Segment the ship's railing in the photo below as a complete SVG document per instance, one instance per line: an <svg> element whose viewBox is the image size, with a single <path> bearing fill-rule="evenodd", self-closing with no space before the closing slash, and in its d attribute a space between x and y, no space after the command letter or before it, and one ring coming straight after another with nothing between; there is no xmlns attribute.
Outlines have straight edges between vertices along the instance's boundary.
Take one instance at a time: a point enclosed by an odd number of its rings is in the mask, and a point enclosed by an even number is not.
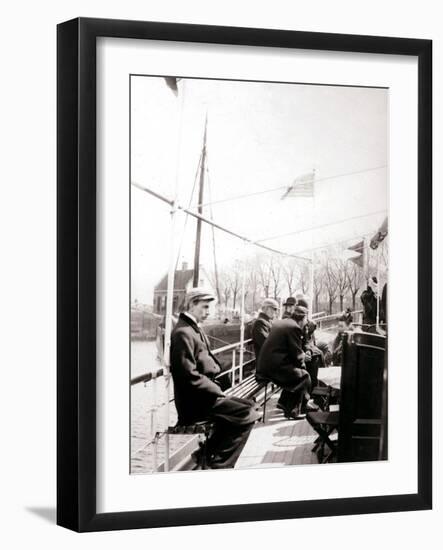
<svg viewBox="0 0 443 550"><path fill-rule="evenodd" d="M131 452L131 458L146 450L152 445L153 462L152 471L159 471L159 463L158 458L159 444L162 437L169 437L167 425L160 426L159 412L163 407L168 406L174 402L174 398L167 400L166 383L167 369L163 367L151 371L137 376L131 379L131 387L143 383L145 387L149 386L151 393L151 403L147 411L149 416L150 434L150 439L140 447ZM242 381L246 367L250 367L255 360L254 353L247 348L252 344L252 339L247 339L243 341L243 350L241 346L241 341L226 345L212 350L213 355L231 354L231 362L230 367L216 376L217 379L230 376L230 386L233 387ZM171 457L167 456L164 461L169 463ZM158 387L160 383L163 383L163 388ZM167 451L170 445L165 445ZM158 397L163 393L163 398Z"/></svg>
<svg viewBox="0 0 443 550"><path fill-rule="evenodd" d="M342 312L336 314L319 316L313 315L313 319L317 325L317 328L321 330L328 330L332 329L336 327L338 323L338 319L342 316ZM363 310L361 309L350 312L353 318L353 325L362 325L362 320Z"/></svg>

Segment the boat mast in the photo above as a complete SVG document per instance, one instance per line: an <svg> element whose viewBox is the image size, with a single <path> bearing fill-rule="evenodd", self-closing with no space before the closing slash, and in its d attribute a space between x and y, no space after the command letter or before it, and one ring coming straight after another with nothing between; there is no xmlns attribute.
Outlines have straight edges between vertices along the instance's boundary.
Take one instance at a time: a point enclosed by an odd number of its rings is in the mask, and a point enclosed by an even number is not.
<svg viewBox="0 0 443 550"><path fill-rule="evenodd" d="M202 216L203 210L203 202L204 180L205 169L206 151L207 123L207 115L206 115L204 135L202 154L200 169L198 204L198 214ZM197 221L194 261L193 280L193 287L199 286L199 273L200 257L201 235L201 228L202 222L198 217Z"/></svg>

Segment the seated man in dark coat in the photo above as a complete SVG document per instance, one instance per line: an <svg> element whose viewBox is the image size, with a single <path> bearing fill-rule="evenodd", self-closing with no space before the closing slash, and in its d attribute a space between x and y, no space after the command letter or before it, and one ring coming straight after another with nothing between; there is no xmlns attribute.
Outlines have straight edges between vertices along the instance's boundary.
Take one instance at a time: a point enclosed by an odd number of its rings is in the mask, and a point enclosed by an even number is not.
<svg viewBox="0 0 443 550"><path fill-rule="evenodd" d="M308 403L311 381L310 376L305 367L305 354L303 350L303 328L306 323L308 309L301 306L296 306L292 318L284 319L275 321L268 337L265 341L259 355L257 366L257 375L270 380L283 388L281 394L278 405L288 418L297 418L308 410L317 410L314 406Z"/></svg>
<svg viewBox="0 0 443 550"><path fill-rule="evenodd" d="M252 328L252 339L256 358L258 358L259 353L264 342L268 336L272 326L272 322L279 308L277 300L271 299L265 299L263 302L260 313L253 323Z"/></svg>
<svg viewBox="0 0 443 550"><path fill-rule="evenodd" d="M215 377L221 370L218 360L211 351L208 340L199 324L209 316L209 302L216 298L202 288L194 288L187 294L187 311L181 314L171 336L171 372L174 384L175 403L178 414L178 423L186 425L205 420L212 420L215 424L215 429L207 444L207 463L210 468L233 468L247 440L254 423L262 415L256 410L254 401L225 396Z"/></svg>

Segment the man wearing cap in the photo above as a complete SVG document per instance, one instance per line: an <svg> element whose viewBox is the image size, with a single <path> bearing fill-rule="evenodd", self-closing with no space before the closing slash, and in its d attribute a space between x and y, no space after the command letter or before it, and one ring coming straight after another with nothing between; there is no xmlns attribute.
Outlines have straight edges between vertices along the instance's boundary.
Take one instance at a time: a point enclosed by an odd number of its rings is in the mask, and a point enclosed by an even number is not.
<svg viewBox="0 0 443 550"><path fill-rule="evenodd" d="M283 319L290 318L291 318L294 312L295 307L296 303L296 299L293 297L288 297L283 305L284 307L284 311L282 317Z"/></svg>
<svg viewBox="0 0 443 550"><path fill-rule="evenodd" d="M209 468L233 468L247 440L254 423L262 415L256 410L254 401L226 396L215 378L221 371L221 366L215 355L211 352L208 340L200 325L209 316L209 303L216 298L203 288L193 288L186 296L186 311L180 314L179 319L171 335L171 372L174 384L174 392L179 424L188 425L205 420L212 420L215 424L214 432L207 442L207 461Z"/></svg>
<svg viewBox="0 0 443 550"><path fill-rule="evenodd" d="M273 320L275 317L279 307L276 300L267 298L263 301L260 312L252 327L252 339L256 358L258 358L259 353L264 342L268 336L271 329Z"/></svg>
<svg viewBox="0 0 443 550"><path fill-rule="evenodd" d="M289 418L297 418L308 410L315 410L316 408L308 402L311 385L311 378L305 367L305 354L303 348L303 329L306 324L308 309L300 305L295 305L292 317L274 322L268 337L262 347L257 364L257 375L272 381L283 388L277 405L285 414Z"/></svg>

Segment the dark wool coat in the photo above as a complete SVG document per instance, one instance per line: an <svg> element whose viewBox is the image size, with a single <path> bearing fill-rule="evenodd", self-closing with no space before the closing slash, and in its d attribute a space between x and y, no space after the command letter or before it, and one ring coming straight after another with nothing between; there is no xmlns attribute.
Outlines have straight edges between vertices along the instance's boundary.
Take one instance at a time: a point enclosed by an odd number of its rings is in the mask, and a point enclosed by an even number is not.
<svg viewBox="0 0 443 550"><path fill-rule="evenodd" d="M361 297L360 297L363 307L363 324L373 325L376 323L377 303L377 298L375 294L372 289L368 286L366 290L362 292Z"/></svg>
<svg viewBox="0 0 443 550"><path fill-rule="evenodd" d="M265 313L261 312L257 318L253 323L252 328L252 337L255 354L257 359L264 342L268 336L272 327L272 323L268 316Z"/></svg>
<svg viewBox="0 0 443 550"><path fill-rule="evenodd" d="M274 321L270 332L261 349L257 364L257 375L270 379L279 385L289 389L298 385L301 377L306 375L303 358L303 331L293 319L291 318Z"/></svg>
<svg viewBox="0 0 443 550"><path fill-rule="evenodd" d="M175 403L180 424L189 424L207 418L217 398L223 396L220 385L213 379L221 370L218 360L211 352L207 338L202 329L191 319L181 313L179 319L171 335L171 370L174 386Z"/></svg>

